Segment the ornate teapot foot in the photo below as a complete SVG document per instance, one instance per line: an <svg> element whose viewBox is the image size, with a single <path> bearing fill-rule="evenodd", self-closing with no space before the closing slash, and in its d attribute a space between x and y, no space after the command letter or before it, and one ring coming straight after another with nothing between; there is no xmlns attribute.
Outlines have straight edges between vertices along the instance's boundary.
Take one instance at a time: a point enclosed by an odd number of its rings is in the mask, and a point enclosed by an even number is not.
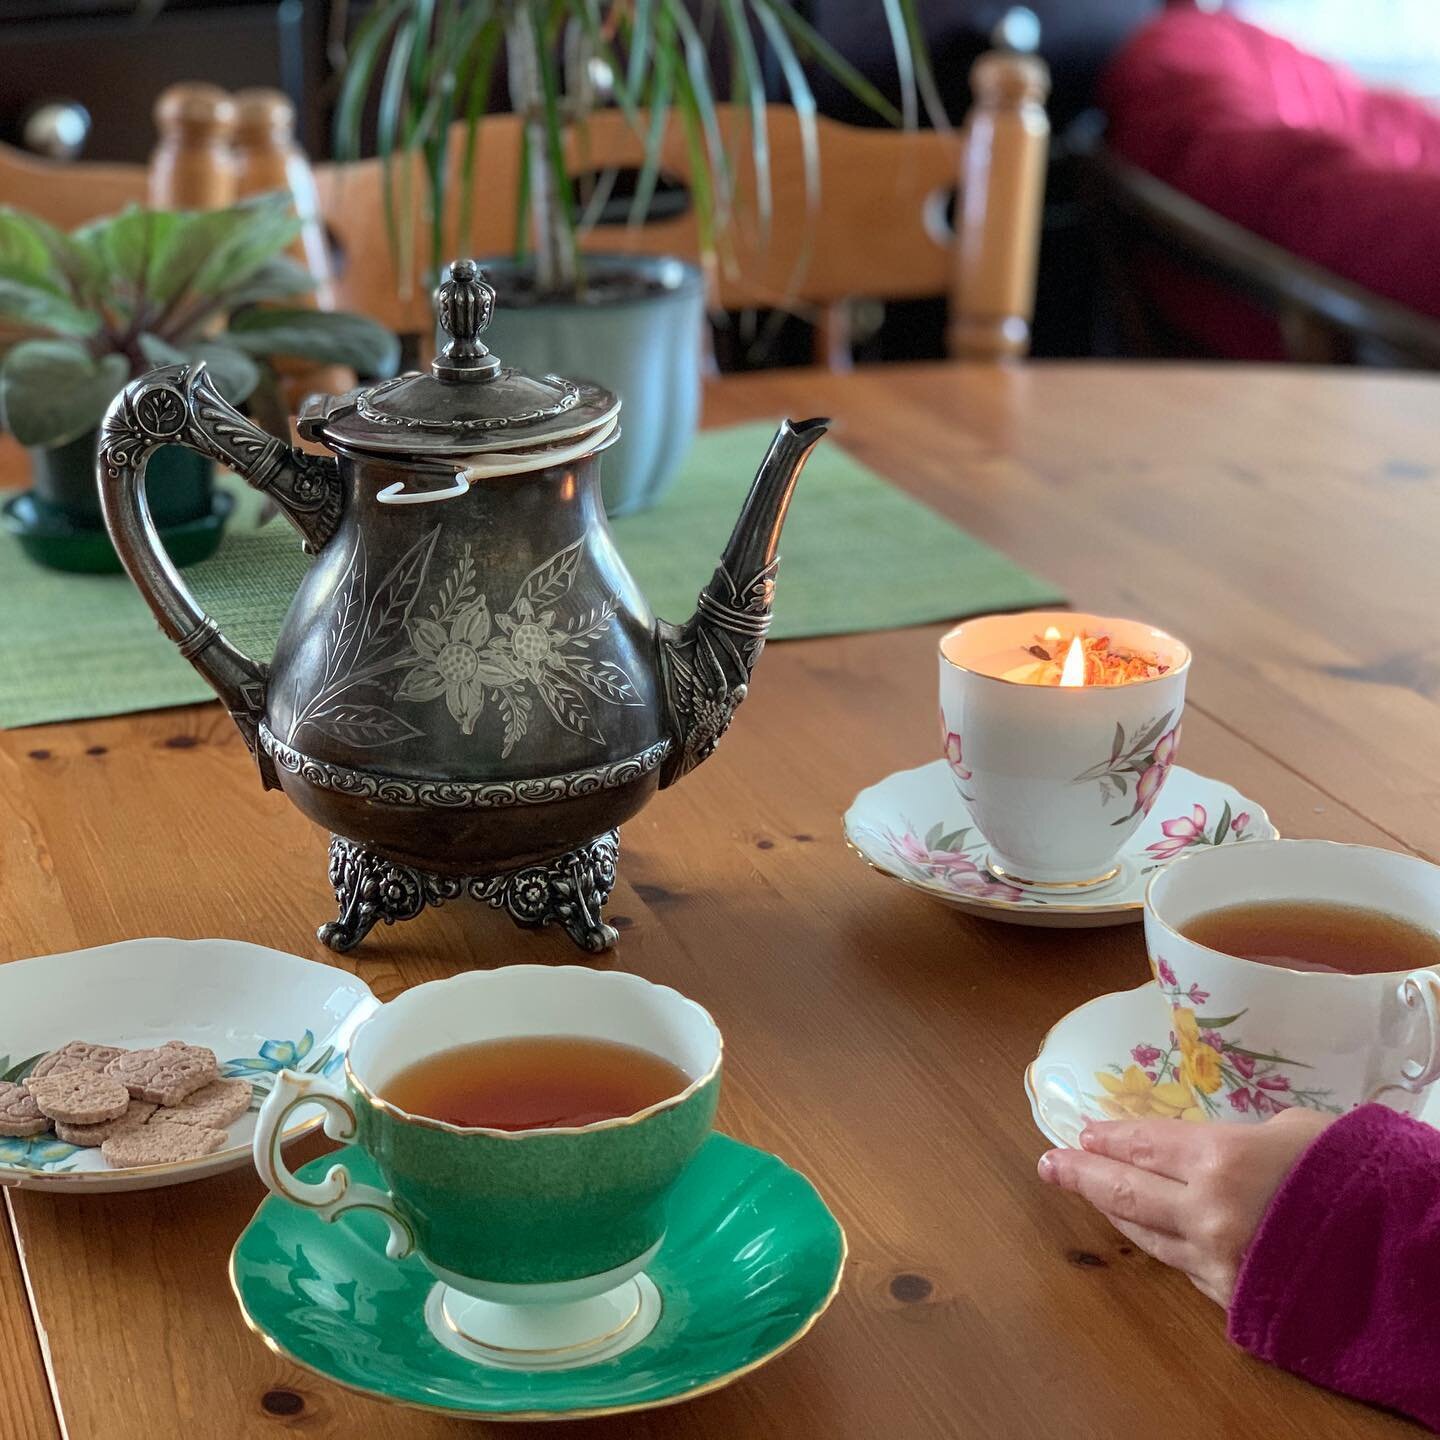
<svg viewBox="0 0 1440 1440"><path fill-rule="evenodd" d="M606 951L616 943L618 933L601 919L601 909L614 887L619 833L612 830L585 844L544 862L484 876L466 877L433 874L394 860L342 836L331 836L329 876L341 911L335 920L318 928L317 937L332 950L343 953L356 947L379 921L389 924L414 918L427 906L466 896L506 910L517 926L539 929L553 922L562 926L578 946L591 954Z"/></svg>

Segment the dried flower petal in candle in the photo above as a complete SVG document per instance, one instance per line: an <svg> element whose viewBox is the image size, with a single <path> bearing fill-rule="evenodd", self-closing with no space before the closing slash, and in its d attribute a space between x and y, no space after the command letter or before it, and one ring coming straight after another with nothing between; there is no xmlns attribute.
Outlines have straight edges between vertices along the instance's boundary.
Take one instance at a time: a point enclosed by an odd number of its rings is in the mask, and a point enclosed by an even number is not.
<svg viewBox="0 0 1440 1440"><path fill-rule="evenodd" d="M1064 662L1074 640L1078 638L1084 653L1084 686L1114 686L1153 678L1167 673L1170 667L1154 654L1113 646L1109 635L1092 636L1083 631L1077 636L1060 635L1052 626L1026 650L1043 664L1036 667L1028 683L1056 686L1060 685Z"/></svg>

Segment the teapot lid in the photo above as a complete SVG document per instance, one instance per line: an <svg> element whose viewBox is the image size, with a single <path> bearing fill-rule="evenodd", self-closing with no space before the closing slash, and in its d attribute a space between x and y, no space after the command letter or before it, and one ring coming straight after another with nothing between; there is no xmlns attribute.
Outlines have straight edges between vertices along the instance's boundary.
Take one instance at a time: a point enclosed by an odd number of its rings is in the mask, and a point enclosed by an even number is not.
<svg viewBox="0 0 1440 1440"><path fill-rule="evenodd" d="M297 427L304 438L372 452L448 458L494 451L528 451L565 441L572 454L574 442L611 420L619 409L620 399L602 387L553 375L535 377L503 364L478 338L493 316L496 294L473 259L453 261L447 278L435 292L436 319L448 338L426 374L414 372L339 396L314 396L303 405Z"/></svg>

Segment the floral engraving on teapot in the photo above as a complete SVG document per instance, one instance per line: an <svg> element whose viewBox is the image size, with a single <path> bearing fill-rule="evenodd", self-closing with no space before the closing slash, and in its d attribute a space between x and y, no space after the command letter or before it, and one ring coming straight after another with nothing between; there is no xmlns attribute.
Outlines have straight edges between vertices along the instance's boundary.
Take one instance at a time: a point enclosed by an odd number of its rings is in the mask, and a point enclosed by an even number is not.
<svg viewBox="0 0 1440 1440"><path fill-rule="evenodd" d="M412 666L395 698L426 702L444 697L447 708L465 734L471 734L488 697L498 706L504 722L503 758L528 731L534 707L532 689L561 728L601 744L604 736L591 711L586 693L610 705L633 706L642 703L629 675L615 662L585 654L592 640L608 631L619 597L611 594L600 604L561 620L556 608L572 591L584 546L582 538L554 554L525 577L507 611L491 612L485 594L479 594L469 545L465 547L426 617L412 618L407 627L413 651L402 663Z"/></svg>
<svg viewBox="0 0 1440 1440"><path fill-rule="evenodd" d="M630 675L615 661L584 653L608 629L618 604L618 595L562 618L558 608L572 592L582 555L583 538L555 553L525 576L507 610L493 612L480 588L471 546L466 544L423 615L413 613L425 584L439 530L437 526L406 552L367 599L366 560L362 537L335 592L320 683L304 704L297 703L287 742L308 725L353 745L370 747L425 733L379 700L426 705L441 698L464 735L472 734L488 700L500 711L504 735L502 757L508 757L530 728L536 694L554 721L566 730L601 745L605 737L592 712L588 697L622 707L642 704ZM408 672L390 695L388 677L400 669ZM371 694L351 694L370 686Z"/></svg>
<svg viewBox="0 0 1440 1440"><path fill-rule="evenodd" d="M348 566L333 594L318 683L302 704L298 694L287 738L291 744L307 725L352 745L371 748L420 735L424 732L376 700L373 691L383 690L383 677L409 663L406 623L422 587L440 530L438 524L406 551L367 597L367 558L363 535L358 535ZM353 692L369 687L372 694L357 696Z"/></svg>

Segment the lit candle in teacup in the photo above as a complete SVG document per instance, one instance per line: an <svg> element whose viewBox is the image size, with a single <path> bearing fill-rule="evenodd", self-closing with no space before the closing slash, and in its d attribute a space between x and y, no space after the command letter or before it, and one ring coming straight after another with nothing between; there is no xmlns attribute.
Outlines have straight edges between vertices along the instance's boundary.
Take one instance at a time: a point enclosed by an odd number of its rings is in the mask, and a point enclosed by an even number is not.
<svg viewBox="0 0 1440 1440"><path fill-rule="evenodd" d="M1176 755L1190 651L1173 636L1141 622L1070 612L1031 612L967 620L949 632L939 644L942 742L955 782L989 848L990 873L1013 884L1072 891L1110 883L1120 874L1119 852L1154 804Z"/></svg>

